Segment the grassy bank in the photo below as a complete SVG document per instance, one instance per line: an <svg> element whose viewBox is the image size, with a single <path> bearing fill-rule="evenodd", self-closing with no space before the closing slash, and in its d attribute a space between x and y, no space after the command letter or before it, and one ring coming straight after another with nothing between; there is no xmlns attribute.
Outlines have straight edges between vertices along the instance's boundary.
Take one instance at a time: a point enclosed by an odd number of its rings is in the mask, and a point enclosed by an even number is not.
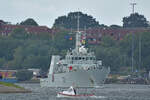
<svg viewBox="0 0 150 100"><path fill-rule="evenodd" d="M0 86L1 85L9 87L13 87L21 89L25 89L24 88L14 84L10 83L0 82Z"/></svg>
<svg viewBox="0 0 150 100"><path fill-rule="evenodd" d="M29 93L32 91L25 89L24 88L14 84L10 83L0 82L0 93Z"/></svg>

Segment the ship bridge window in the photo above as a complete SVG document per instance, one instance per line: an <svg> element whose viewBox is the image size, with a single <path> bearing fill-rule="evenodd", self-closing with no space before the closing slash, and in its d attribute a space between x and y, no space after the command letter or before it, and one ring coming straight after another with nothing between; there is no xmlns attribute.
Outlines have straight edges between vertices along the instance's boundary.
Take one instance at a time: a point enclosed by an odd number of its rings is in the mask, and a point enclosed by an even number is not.
<svg viewBox="0 0 150 100"><path fill-rule="evenodd" d="M67 64L63 64L63 66L67 66Z"/></svg>
<svg viewBox="0 0 150 100"><path fill-rule="evenodd" d="M72 57L72 60L74 60L74 57Z"/></svg>
<svg viewBox="0 0 150 100"><path fill-rule="evenodd" d="M81 58L84 60L85 60L85 57Z"/></svg>
<svg viewBox="0 0 150 100"><path fill-rule="evenodd" d="M81 60L81 57L79 57L79 60Z"/></svg>
<svg viewBox="0 0 150 100"><path fill-rule="evenodd" d="M93 57L90 57L90 60L93 60Z"/></svg>
<svg viewBox="0 0 150 100"><path fill-rule="evenodd" d="M93 59L94 60L96 60L95 56Z"/></svg>
<svg viewBox="0 0 150 100"><path fill-rule="evenodd" d="M78 60L78 57L75 57L75 60Z"/></svg>
<svg viewBox="0 0 150 100"><path fill-rule="evenodd" d="M89 57L86 57L86 60L89 60Z"/></svg>

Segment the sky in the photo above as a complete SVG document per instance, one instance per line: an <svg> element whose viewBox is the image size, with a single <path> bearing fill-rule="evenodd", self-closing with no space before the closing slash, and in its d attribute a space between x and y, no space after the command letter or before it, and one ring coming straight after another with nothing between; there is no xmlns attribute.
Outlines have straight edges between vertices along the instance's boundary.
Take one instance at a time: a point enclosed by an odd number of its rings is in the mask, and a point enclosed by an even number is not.
<svg viewBox="0 0 150 100"><path fill-rule="evenodd" d="M10 22L13 24L20 23L20 22L25 20L28 18L32 18L40 25L45 26L52 27L53 24L56 18L57 18L60 16L66 15L70 12L80 11L89 15L92 15L100 24L111 25L113 24L122 25L122 18L126 16L129 16L132 11L132 6L129 4L132 2L136 2L137 4L135 7L135 12L137 12L140 14L144 15L147 19L149 22L150 20L150 0L0 0L0 19L5 21Z"/></svg>

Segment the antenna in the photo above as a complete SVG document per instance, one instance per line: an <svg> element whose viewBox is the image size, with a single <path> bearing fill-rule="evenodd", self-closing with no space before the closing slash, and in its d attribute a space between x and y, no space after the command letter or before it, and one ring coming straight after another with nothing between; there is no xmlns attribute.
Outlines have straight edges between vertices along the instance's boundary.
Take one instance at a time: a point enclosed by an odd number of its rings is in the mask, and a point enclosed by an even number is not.
<svg viewBox="0 0 150 100"><path fill-rule="evenodd" d="M86 32L86 28L87 29L85 24L84 29L85 33Z"/></svg>
<svg viewBox="0 0 150 100"><path fill-rule="evenodd" d="M132 33L132 75L134 71L134 33Z"/></svg>
<svg viewBox="0 0 150 100"><path fill-rule="evenodd" d="M134 71L134 33L132 33L132 74ZM132 14L136 13L135 12L135 5L137 5L137 3L133 2L129 4L132 6ZM134 27L132 24L132 29Z"/></svg>
<svg viewBox="0 0 150 100"><path fill-rule="evenodd" d="M139 34L139 72L141 68L141 55L142 51L141 53L142 48L141 45L142 47L141 41L142 43L141 38L141 34Z"/></svg>
<svg viewBox="0 0 150 100"><path fill-rule="evenodd" d="M79 17L79 13L78 11L77 20L77 30L79 33L79 28L80 26L79 27L80 23L79 21L80 15Z"/></svg>
<svg viewBox="0 0 150 100"><path fill-rule="evenodd" d="M81 34L79 29L80 25L79 27L80 22L79 24L80 19L79 21L80 16L79 15L79 11L76 13L78 13L77 18L77 27L76 40L76 50L78 51L81 44L80 39L81 41Z"/></svg>
<svg viewBox="0 0 150 100"><path fill-rule="evenodd" d="M134 2L129 4L132 6L132 14L136 13L135 12L135 6L138 4Z"/></svg>
<svg viewBox="0 0 150 100"><path fill-rule="evenodd" d="M134 71L134 33L132 33L132 75ZM134 2L133 2L129 4L132 6L132 14L136 13L135 12L135 6L138 4ZM132 26L131 25L132 29L134 26L135 25L131 24ZM133 18L133 17L132 16L132 18Z"/></svg>

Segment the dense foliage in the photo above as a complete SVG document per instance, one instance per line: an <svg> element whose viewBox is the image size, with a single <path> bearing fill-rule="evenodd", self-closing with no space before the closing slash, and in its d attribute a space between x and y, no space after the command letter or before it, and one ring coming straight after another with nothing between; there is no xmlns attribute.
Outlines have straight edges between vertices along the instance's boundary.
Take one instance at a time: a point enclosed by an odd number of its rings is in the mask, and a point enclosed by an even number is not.
<svg viewBox="0 0 150 100"><path fill-rule="evenodd" d="M122 28L122 26L116 25L112 24L114 25L110 25L110 29L111 28L115 29Z"/></svg>
<svg viewBox="0 0 150 100"><path fill-rule="evenodd" d="M0 20L0 24L7 24L9 23L2 20Z"/></svg>
<svg viewBox="0 0 150 100"><path fill-rule="evenodd" d="M135 14L131 14L130 16L126 17L123 18L123 27L131 28L136 27L134 28L144 27L148 27L149 25L147 19L143 16L145 15L141 15L137 13L133 13Z"/></svg>
<svg viewBox="0 0 150 100"><path fill-rule="evenodd" d="M71 48L74 48L75 38L73 34L67 34L70 32L63 30L62 30L53 35L45 33L39 34L27 34L25 30L23 29L16 29L8 36L0 36L0 68L15 69L39 68L45 71L49 68L49 67L52 54L64 56L67 50ZM126 35L123 40L117 41L119 40L115 40L110 36L103 36L101 40L101 44L97 45L87 45L89 48L95 51L97 58L103 60L103 65L108 66L110 66L112 74L118 72L122 73L127 68L130 72L131 66L131 54L132 54L131 50L132 46L131 47L132 41L132 35L130 34L131 35ZM146 71L150 70L150 61L149 63L150 55L150 33L148 32L146 33L139 33L134 35L134 70L146 70ZM141 51L142 49L141 56L142 62L143 63L139 64L139 40L141 40Z"/></svg>
<svg viewBox="0 0 150 100"><path fill-rule="evenodd" d="M33 34L29 34L23 29L18 29L20 28L16 29L8 36L0 36L0 68L15 69L37 68L39 68L43 70L47 70L49 67L51 56L53 54L57 54L64 55L65 51L73 47L73 44L74 40L70 40L65 38L66 35L67 37L69 32L63 31L57 33L52 35L47 33L37 34L35 36L34 32ZM70 35L68 36L72 37L72 35Z"/></svg>
<svg viewBox="0 0 150 100"><path fill-rule="evenodd" d="M34 26L38 26L37 22L33 19L31 18L30 18L26 19L26 20L21 22L20 25L29 25Z"/></svg>
<svg viewBox="0 0 150 100"><path fill-rule="evenodd" d="M66 16L61 16L56 19L54 24L53 27L60 27L70 29L77 29L77 19L79 15L80 19L79 17L80 23L80 28L83 29L86 27L87 28L92 28L99 27L100 26L98 21L96 21L96 19L89 15L85 14L84 14L81 12L71 12Z"/></svg>
<svg viewBox="0 0 150 100"><path fill-rule="evenodd" d="M31 80L31 79L33 76L33 72L26 70L19 70L16 74L16 76L17 80L22 81L24 81Z"/></svg>
<svg viewBox="0 0 150 100"><path fill-rule="evenodd" d="M130 73L131 72L132 58L132 34L128 34L130 35L126 35L123 40L119 41L114 40L113 38L109 36L105 36L102 38L101 45L95 47L96 53L97 56L103 60L104 65L110 66L112 71L117 72L123 73L125 71L121 69L129 69ZM150 59L150 47L149 49L150 41L150 33L148 32L144 33L138 33L134 35L134 71L137 72L143 70L147 71L147 73L150 69L150 62L147 60ZM139 61L139 53L140 55L139 44L141 41L141 64Z"/></svg>
<svg viewBox="0 0 150 100"><path fill-rule="evenodd" d="M64 28L71 29L76 29L77 27L77 17L79 13L80 19L80 28L84 29L85 27L88 28L112 28L114 29L121 28L121 26L115 25L107 26L103 24L100 25L92 16L85 14L81 12L71 12L66 16L62 16L57 18L54 23L53 27L57 28L61 28L62 30L54 34L50 34L46 33L36 34L32 33L28 34L25 30L20 28L16 29L8 36L0 36L0 68L7 69L18 69L37 68L41 69L46 72L49 67L52 54L53 55L60 55L64 57L68 49L73 48L74 48L75 40L75 35L73 34L67 34L71 32L62 29L64 29ZM112 74L113 73L118 73L118 72L122 73L126 70L128 70L128 72L131 72L131 58L132 54L131 50L132 46L132 35L131 34L127 35L123 38L123 39L119 41L110 36L103 36L101 40L101 44L97 45L90 45L88 44L86 45L96 53L97 59L101 59L103 61L103 65L108 66L110 66ZM134 35L134 71L138 70L142 70L149 71L150 69L150 61L149 63L150 55L150 32L145 32L147 33L138 33ZM127 28L138 27L148 27L148 22L144 16L137 13L133 14L129 15L131 16L125 17L123 19L123 27ZM38 26L38 24L32 19L30 18L20 23L20 25L29 25ZM139 41L141 41L141 63L139 63ZM8 24L1 20L0 20L1 23Z"/></svg>

